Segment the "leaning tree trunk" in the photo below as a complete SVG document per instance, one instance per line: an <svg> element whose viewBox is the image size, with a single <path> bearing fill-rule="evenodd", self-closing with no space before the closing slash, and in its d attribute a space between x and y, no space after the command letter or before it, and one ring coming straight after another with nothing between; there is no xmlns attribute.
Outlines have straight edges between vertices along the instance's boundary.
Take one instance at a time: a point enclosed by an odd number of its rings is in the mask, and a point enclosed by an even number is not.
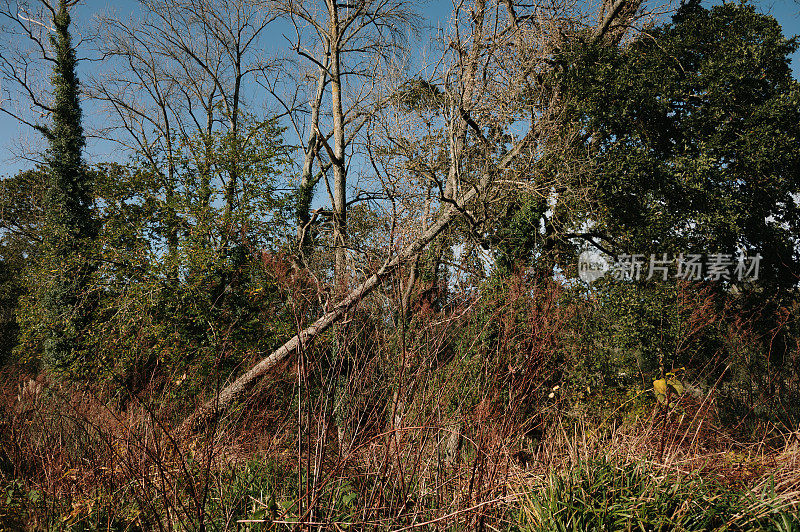
<svg viewBox="0 0 800 532"><path fill-rule="evenodd" d="M298 349L326 330L360 302L388 276L400 266L412 259L420 252L456 218L470 202L488 189L493 176L508 167L533 135L532 131L502 157L493 171L487 172L477 184L454 201L443 204L442 211L437 220L413 242L358 286L345 295L335 307L259 362L229 385L219 392L217 396L203 404L183 422L179 428L179 433L188 433L217 417L246 394L257 382L261 377L296 353Z"/></svg>
<svg viewBox="0 0 800 532"><path fill-rule="evenodd" d="M179 432L190 432L224 412L228 406L234 403L252 388L259 378L297 352L298 348L326 330L368 295L390 274L420 251L454 219L459 212L449 205L438 221L416 241L406 248L392 260L383 265L379 270L346 295L334 308L262 360L224 389L214 398L206 402L181 424Z"/></svg>

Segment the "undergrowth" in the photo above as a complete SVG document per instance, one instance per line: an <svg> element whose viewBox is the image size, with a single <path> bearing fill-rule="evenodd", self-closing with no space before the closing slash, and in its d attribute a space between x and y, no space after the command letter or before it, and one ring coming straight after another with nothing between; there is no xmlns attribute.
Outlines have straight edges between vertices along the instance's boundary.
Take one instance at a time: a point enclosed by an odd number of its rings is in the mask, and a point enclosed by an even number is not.
<svg viewBox="0 0 800 532"><path fill-rule="evenodd" d="M768 477L753 489L737 490L726 487L723 483L695 473L681 474L644 462L628 463L601 457L579 464L568 472L548 475L539 483L524 491L517 515L519 520L509 529L524 531L595 531L618 530L662 531L673 530L699 531L748 530L787 531L800 530L800 517L797 498L787 494L779 495L775 490L774 477Z"/></svg>

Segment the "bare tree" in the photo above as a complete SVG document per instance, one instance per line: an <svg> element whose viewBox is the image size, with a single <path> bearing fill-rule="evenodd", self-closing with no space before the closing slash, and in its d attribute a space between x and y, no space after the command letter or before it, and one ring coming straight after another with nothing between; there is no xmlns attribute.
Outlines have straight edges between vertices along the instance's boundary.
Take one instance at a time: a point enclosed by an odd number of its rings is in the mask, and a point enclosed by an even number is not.
<svg viewBox="0 0 800 532"><path fill-rule="evenodd" d="M142 156L162 179L168 216L167 246L173 256L177 249L179 220L174 211L174 201L179 185L176 167L180 150L187 146L199 174L197 216L207 217L213 188L211 155L213 134L221 132L232 140L231 153L237 153L243 140L242 121L247 103L246 96L256 77L269 67L261 48L263 35L275 17L267 2L243 0L233 2L212 0L143 0L140 4L142 15L141 20L124 20L108 14L102 21L107 30L105 53L115 68L94 80L92 95L105 103L115 119L114 131L108 132L123 146ZM232 218L237 205L242 168L236 164L227 164L223 175L217 171L224 201L220 240L216 246L224 255L233 236Z"/></svg>
<svg viewBox="0 0 800 532"><path fill-rule="evenodd" d="M303 139L303 158L297 215L299 248L301 253L308 250L306 237L311 220L310 209L315 185L324 177L331 204L331 218L333 229L335 283L340 289L345 286L348 268L346 251L347 245L348 170L355 155L354 147L357 137L374 111L375 82L402 52L406 32L414 30L415 16L405 3L397 0L366 0L345 4L333 1L279 0L277 4L282 15L291 22L295 34L289 38L291 49L297 56L293 62L300 74L287 80L295 87L308 87L304 94L292 90L289 97L281 92L280 83L265 79L265 85L286 110L298 138ZM332 174L332 187L327 178L329 170ZM320 169L315 173L315 161Z"/></svg>
<svg viewBox="0 0 800 532"><path fill-rule="evenodd" d="M378 81L405 51L403 46L407 33L415 31L415 16L404 2L396 0L365 0L346 4L330 0L278 0L278 11L290 22L293 34L287 36L293 56L284 66L285 80L264 79L263 84L284 109L298 138L303 139L301 180L298 192L296 267L314 271L309 234L320 219L329 223L333 254L332 301L337 302L346 292L354 276L354 258L350 248L347 225L348 207L361 198L348 196L354 185L350 170L359 165L359 138L378 105ZM335 370L330 376L333 414L337 418L340 444L344 439L346 430L342 416L348 397L345 376ZM331 207L326 213L310 212L315 187L320 181L324 182ZM336 331L335 367L341 368L347 356L340 342L343 330ZM326 263L322 268L324 274L331 270Z"/></svg>

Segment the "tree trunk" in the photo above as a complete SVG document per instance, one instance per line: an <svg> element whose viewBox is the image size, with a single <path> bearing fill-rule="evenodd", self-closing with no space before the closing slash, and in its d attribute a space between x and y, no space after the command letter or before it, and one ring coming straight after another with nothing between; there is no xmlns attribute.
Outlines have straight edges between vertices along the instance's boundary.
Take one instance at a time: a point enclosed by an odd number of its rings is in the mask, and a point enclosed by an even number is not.
<svg viewBox="0 0 800 532"><path fill-rule="evenodd" d="M340 61L340 29L337 2L330 2L330 63L331 85L331 99L333 119L333 174L334 178L333 203L333 232L335 256L335 281L337 294L346 287L347 277L346 250L347 233L346 228L346 184L344 114L342 100L341 68Z"/></svg>

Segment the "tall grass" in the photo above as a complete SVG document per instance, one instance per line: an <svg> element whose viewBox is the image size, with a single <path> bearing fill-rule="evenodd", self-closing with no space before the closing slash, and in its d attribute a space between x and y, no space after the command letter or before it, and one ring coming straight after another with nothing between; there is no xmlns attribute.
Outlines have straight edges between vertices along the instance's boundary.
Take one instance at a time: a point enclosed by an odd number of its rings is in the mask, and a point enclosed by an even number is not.
<svg viewBox="0 0 800 532"><path fill-rule="evenodd" d="M798 500L793 495L779 494L769 489L733 490L718 481L695 474L683 475L644 462L630 463L599 457L579 464L566 472L550 474L524 491L517 522L512 529L529 531L591 531L624 530L659 531L674 530L700 531L711 530L760 530L791 531L800 528L800 516L797 511Z"/></svg>

